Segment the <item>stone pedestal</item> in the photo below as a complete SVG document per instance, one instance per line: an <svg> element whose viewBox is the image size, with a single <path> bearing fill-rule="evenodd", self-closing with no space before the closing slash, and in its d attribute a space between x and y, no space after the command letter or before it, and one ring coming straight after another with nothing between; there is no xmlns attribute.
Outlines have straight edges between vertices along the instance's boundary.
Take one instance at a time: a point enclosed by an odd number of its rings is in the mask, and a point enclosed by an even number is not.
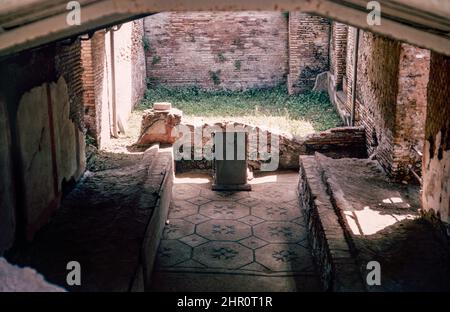
<svg viewBox="0 0 450 312"><path fill-rule="evenodd" d="M152 109L145 110L142 117L141 132L137 144L142 146L149 145L153 143L172 144L176 141L177 137L172 135L172 130L181 123L182 111L171 107L171 103L155 103Z"/></svg>

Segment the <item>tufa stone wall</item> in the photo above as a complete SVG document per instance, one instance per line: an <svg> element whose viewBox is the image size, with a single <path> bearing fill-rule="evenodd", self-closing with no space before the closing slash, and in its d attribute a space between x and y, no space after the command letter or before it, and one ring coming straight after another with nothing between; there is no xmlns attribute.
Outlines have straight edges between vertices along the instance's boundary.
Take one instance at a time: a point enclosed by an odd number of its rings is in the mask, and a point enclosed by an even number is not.
<svg viewBox="0 0 450 312"><path fill-rule="evenodd" d="M155 14L144 19L146 48L147 76L150 80L171 86L183 86L196 85L206 89L224 89L239 90L277 85L286 81L288 61L288 39L287 30L288 20L286 15L279 12L200 12L178 13L171 12Z"/></svg>
<svg viewBox="0 0 450 312"><path fill-rule="evenodd" d="M431 79L429 80L427 93L428 101L425 129L425 139L423 160L422 167L423 186L422 199L423 208L426 213L432 213L446 223L450 223L450 100L450 58L433 52L431 54L430 75Z"/></svg>
<svg viewBox="0 0 450 312"><path fill-rule="evenodd" d="M290 94L301 92L311 89L314 85L315 79L318 74L328 71L329 67L329 50L330 28L330 20L321 17L299 12L289 12L289 63L288 90Z"/></svg>

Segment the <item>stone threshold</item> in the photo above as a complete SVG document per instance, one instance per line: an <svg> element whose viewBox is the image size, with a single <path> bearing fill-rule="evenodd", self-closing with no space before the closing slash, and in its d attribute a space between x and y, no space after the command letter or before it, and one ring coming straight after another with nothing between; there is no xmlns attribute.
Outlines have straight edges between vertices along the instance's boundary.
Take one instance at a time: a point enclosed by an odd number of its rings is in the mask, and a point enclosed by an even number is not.
<svg viewBox="0 0 450 312"><path fill-rule="evenodd" d="M165 267L164 270L160 270L159 272L172 272L195 273L207 273L222 274L243 275L254 276L277 277L302 276L308 276L312 277L316 276L315 272L295 271L264 272L255 270L241 269L243 268L235 269L209 268L205 268L199 267L200 268L183 267Z"/></svg>
<svg viewBox="0 0 450 312"><path fill-rule="evenodd" d="M358 266L355 255L355 250L349 234L346 229L340 210L336 208L333 197L329 195L328 186L324 177L324 171L320 164L319 153L317 153L313 156L300 156L299 200L301 208L305 210L305 219L307 226L308 238L312 248L312 252L319 271L322 284L325 290L330 291L339 291L362 292L367 291L364 285Z"/></svg>

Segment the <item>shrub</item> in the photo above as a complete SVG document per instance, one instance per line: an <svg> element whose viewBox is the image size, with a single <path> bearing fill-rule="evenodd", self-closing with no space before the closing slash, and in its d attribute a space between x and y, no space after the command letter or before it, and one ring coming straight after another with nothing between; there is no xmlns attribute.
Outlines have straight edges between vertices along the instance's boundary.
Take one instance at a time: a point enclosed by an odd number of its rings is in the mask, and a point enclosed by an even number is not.
<svg viewBox="0 0 450 312"><path fill-rule="evenodd" d="M142 37L142 41L143 47L145 52L149 52L150 50L150 42L148 38L144 36Z"/></svg>
<svg viewBox="0 0 450 312"><path fill-rule="evenodd" d="M220 76L221 70L216 70L218 71L209 71L209 73L210 77L214 84L215 85L219 85L221 82Z"/></svg>
<svg viewBox="0 0 450 312"><path fill-rule="evenodd" d="M161 58L160 56L156 55L154 55L152 59L152 63L150 64L154 65L158 64L160 62Z"/></svg>

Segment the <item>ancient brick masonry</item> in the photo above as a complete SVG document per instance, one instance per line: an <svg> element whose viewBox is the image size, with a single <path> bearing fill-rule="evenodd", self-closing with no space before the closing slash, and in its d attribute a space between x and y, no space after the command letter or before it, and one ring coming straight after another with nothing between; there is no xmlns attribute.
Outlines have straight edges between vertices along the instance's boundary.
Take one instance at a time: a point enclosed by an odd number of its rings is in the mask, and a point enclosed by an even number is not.
<svg viewBox="0 0 450 312"><path fill-rule="evenodd" d="M312 88L314 84L317 75L323 72L329 71L329 44L330 20L320 17L298 12L289 12L289 64L288 89L290 94L304 91Z"/></svg>
<svg viewBox="0 0 450 312"><path fill-rule="evenodd" d="M357 86L358 113L357 117L358 123L364 126L367 132L368 150L370 154L376 151L376 156L381 165L390 172L393 160L393 139L395 135L395 127L396 99L398 87L398 76L400 52L400 43L392 40L369 33L363 32L361 36L359 51L358 69Z"/></svg>
<svg viewBox="0 0 450 312"><path fill-rule="evenodd" d="M84 110L84 121L88 131L95 136L98 130L92 127L95 125L95 118L96 114L95 107L94 79L91 41L82 41L81 43L82 65L84 69L83 76L83 83L85 91L83 94Z"/></svg>
<svg viewBox="0 0 450 312"><path fill-rule="evenodd" d="M429 52L379 36L364 32L361 37L358 65L357 98L357 123L366 127L369 154L375 152L380 163L393 178L402 179L409 175L408 165L414 165L418 158L411 149L411 145L420 149L423 143L423 130L426 101L425 91L428 79L429 63Z"/></svg>
<svg viewBox="0 0 450 312"><path fill-rule="evenodd" d="M333 21L331 25L330 48L330 73L335 79L334 84L337 90L345 90L346 85L343 84L344 77L346 74L346 52L347 46L348 26L345 24Z"/></svg>
<svg viewBox="0 0 450 312"><path fill-rule="evenodd" d="M82 42L82 59L84 71L83 80L84 90L84 105L85 109L84 114L84 118L88 135L89 135L96 139L98 145L100 145L103 137L109 137L110 133L109 128L108 124L105 130L105 122L110 119L105 117L102 124L102 112L103 102L109 100L102 95L107 92L103 91L107 88L107 78L105 54L105 31L97 31L91 39ZM105 132L105 136L101 134Z"/></svg>
<svg viewBox="0 0 450 312"><path fill-rule="evenodd" d="M83 96L84 90L82 81L82 77L84 73L84 69L82 65L81 46L81 42L78 40L71 44L66 43L58 45L56 60L57 69L63 76L68 84L69 101L70 109L70 116L74 123L75 121L80 131L84 129L83 116Z"/></svg>
<svg viewBox="0 0 450 312"><path fill-rule="evenodd" d="M366 128L366 138L368 153L374 155L390 176L399 180L411 177L409 168L420 166L420 157L411 147L421 151L423 143L423 131L426 106L426 86L429 76L429 51L391 40L387 38L370 33L361 31L359 44L355 112L355 123ZM353 59L355 36L355 28L350 27L345 31L343 26L336 23L333 26L333 36L331 44L331 67L329 77L329 95L344 120L348 120L351 113L352 101ZM342 42L347 33L347 43Z"/></svg>
<svg viewBox="0 0 450 312"><path fill-rule="evenodd" d="M208 89L222 88L236 90L258 87L275 86L286 81L288 54L287 26L288 20L286 15L279 12L191 12L189 13L160 13L145 18L145 26L147 73L149 79L172 86L196 85Z"/></svg>

